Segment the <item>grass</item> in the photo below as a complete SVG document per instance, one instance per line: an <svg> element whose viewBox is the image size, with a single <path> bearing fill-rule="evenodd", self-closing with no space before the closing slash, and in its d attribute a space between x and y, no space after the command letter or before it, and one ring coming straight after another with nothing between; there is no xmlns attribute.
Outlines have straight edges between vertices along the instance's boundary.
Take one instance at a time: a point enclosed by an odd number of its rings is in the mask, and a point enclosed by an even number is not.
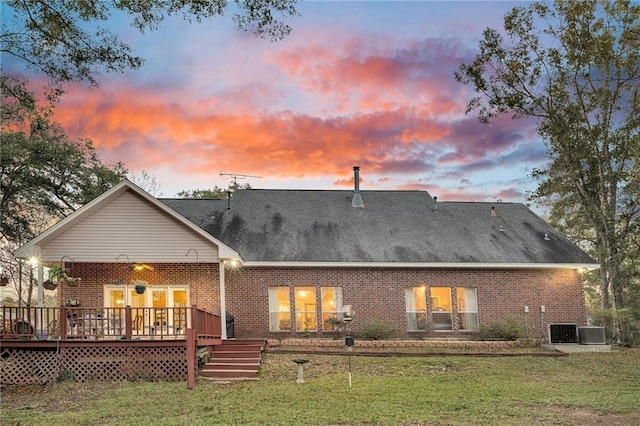
<svg viewBox="0 0 640 426"><path fill-rule="evenodd" d="M266 354L258 382L219 384L201 380L193 390L186 389L186 383L58 383L53 385L3 388L0 421L6 425L150 425L405 425L507 425L640 424L640 350L622 349L612 353L588 353L557 357L539 357L527 355L515 357L432 356L428 357L351 357L352 387L348 386L348 361L346 357L327 355L303 355L311 361L305 365L305 384L296 384L296 366L291 360L302 356L287 354Z"/></svg>

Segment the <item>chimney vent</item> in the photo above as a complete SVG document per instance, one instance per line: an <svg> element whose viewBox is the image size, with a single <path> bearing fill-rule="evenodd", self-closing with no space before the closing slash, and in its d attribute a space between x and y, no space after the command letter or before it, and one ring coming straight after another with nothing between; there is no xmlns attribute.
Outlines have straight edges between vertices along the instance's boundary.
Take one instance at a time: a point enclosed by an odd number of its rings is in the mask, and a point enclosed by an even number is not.
<svg viewBox="0 0 640 426"><path fill-rule="evenodd" d="M352 207L357 208L364 208L365 206L360 193L359 188L359 169L358 165L353 167L354 175L354 194L352 200Z"/></svg>

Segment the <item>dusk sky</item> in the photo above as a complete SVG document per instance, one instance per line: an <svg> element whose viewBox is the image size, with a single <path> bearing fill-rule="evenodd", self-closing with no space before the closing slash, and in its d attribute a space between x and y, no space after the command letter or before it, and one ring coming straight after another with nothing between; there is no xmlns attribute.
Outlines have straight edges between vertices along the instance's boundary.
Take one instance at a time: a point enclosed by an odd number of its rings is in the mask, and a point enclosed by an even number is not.
<svg viewBox="0 0 640 426"><path fill-rule="evenodd" d="M181 190L227 187L231 179L222 173L261 176L237 181L257 188L352 189L353 165L360 165L361 189L422 189L444 201L526 201L526 191L536 187L529 177L532 168L545 164L545 145L536 135L533 123L505 116L488 125L479 124L476 114L465 115L466 104L474 89L455 82L453 71L473 58L485 27L502 28L503 15L522 2L427 2L322 2L306 1L298 4L299 17L285 19L294 28L291 35L277 43L237 30L229 15L193 25L178 18L166 20L159 30L141 35L124 20L109 26L146 61L141 70L100 75L98 89L72 85L57 108L56 118L72 138L91 138L105 161L121 161L137 176L144 170L158 179L160 196L171 197Z"/></svg>

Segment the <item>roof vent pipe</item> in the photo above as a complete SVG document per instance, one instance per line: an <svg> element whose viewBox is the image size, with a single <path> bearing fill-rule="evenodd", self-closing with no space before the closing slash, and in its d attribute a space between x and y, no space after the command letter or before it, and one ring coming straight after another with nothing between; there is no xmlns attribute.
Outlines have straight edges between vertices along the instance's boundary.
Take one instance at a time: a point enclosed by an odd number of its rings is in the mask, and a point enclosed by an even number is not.
<svg viewBox="0 0 640 426"><path fill-rule="evenodd" d="M361 195L359 191L359 169L358 165L353 167L354 175L354 194L352 200L352 207L357 208L365 208L364 203Z"/></svg>
<svg viewBox="0 0 640 426"><path fill-rule="evenodd" d="M437 213L438 212L438 208L437 201L438 197L436 196L433 197L434 202L433 207L433 212Z"/></svg>
<svg viewBox="0 0 640 426"><path fill-rule="evenodd" d="M231 191L227 191L227 210L231 210L231 196L232 192Z"/></svg>

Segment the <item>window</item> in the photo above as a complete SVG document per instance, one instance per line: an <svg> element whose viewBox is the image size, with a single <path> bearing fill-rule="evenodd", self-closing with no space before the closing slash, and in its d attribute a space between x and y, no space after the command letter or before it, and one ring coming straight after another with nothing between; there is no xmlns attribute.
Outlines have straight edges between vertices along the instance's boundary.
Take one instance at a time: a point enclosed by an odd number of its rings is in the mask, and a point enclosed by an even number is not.
<svg viewBox="0 0 640 426"><path fill-rule="evenodd" d="M173 332L177 334L183 334L187 327L187 311L189 304L189 291L187 285L174 285L170 286L156 285L150 286L142 295L136 292L133 285L106 285L104 289L104 308L123 308L127 306L131 307L131 317L132 327L135 332L154 332L166 334ZM109 313L113 317L118 318L120 323L124 322L125 315L124 310L114 310Z"/></svg>
<svg viewBox="0 0 640 426"><path fill-rule="evenodd" d="M271 332L286 331L291 331L290 298L290 291L288 287L271 287L268 289L269 303L269 328Z"/></svg>
<svg viewBox="0 0 640 426"><path fill-rule="evenodd" d="M337 320L342 320L342 288L338 287L321 287L321 299L322 321L322 327L324 331L336 331Z"/></svg>
<svg viewBox="0 0 640 426"><path fill-rule="evenodd" d="M432 306L433 329L437 331L453 331L451 289L450 287L431 287L430 291Z"/></svg>
<svg viewBox="0 0 640 426"><path fill-rule="evenodd" d="M460 287L456 288L457 306L459 325L459 330L477 330L479 326L478 315L477 292L477 288L471 288Z"/></svg>
<svg viewBox="0 0 640 426"><path fill-rule="evenodd" d="M188 287L179 285L173 286L165 286L155 285L151 286L142 294L137 294L133 285L118 285L116 286L108 285L104 287L104 307L118 307L123 308L128 305L134 308L152 307L156 308L177 307L187 307L189 302Z"/></svg>
<svg viewBox="0 0 640 426"><path fill-rule="evenodd" d="M407 322L407 331L427 331L426 310L426 287L424 286L409 288L405 289L406 314Z"/></svg>
<svg viewBox="0 0 640 426"><path fill-rule="evenodd" d="M316 295L316 289L313 287L296 287L295 290L296 331L317 331Z"/></svg>

